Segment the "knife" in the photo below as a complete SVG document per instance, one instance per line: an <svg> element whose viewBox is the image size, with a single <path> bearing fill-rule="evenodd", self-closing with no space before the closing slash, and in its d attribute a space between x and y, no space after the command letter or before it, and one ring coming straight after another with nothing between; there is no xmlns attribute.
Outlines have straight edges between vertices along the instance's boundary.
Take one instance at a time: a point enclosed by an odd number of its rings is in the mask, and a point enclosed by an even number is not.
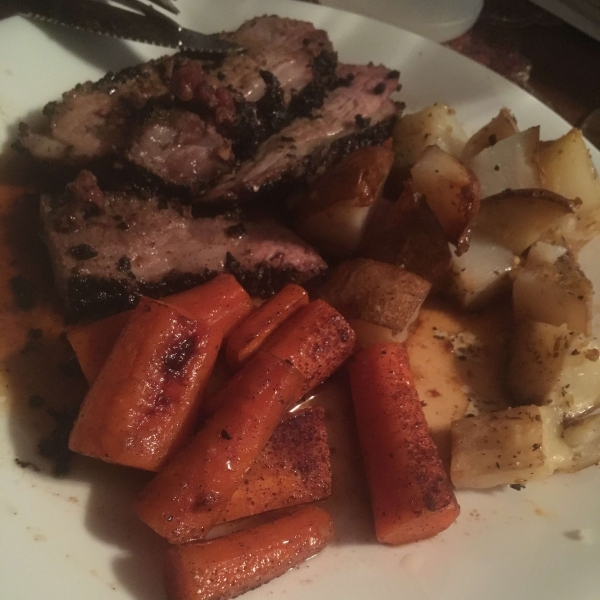
<svg viewBox="0 0 600 600"><path fill-rule="evenodd" d="M242 51L243 47L222 39L217 34L207 35L181 27L174 21L152 7L137 0L120 0L126 5L138 9L142 14L94 0L8 0L3 9L8 8L10 14L18 14L47 22L69 26L103 35L173 48L219 54Z"/></svg>

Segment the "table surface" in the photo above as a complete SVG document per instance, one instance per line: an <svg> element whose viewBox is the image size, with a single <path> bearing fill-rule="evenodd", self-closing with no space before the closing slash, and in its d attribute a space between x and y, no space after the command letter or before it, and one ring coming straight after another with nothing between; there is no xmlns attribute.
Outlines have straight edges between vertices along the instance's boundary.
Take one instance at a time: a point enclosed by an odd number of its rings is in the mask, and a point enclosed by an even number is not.
<svg viewBox="0 0 600 600"><path fill-rule="evenodd" d="M518 84L546 104L573 125L583 127L589 138L599 144L592 131L592 113L600 108L600 43L544 10L524 0L486 0L480 18L469 32L445 45L478 61Z"/></svg>

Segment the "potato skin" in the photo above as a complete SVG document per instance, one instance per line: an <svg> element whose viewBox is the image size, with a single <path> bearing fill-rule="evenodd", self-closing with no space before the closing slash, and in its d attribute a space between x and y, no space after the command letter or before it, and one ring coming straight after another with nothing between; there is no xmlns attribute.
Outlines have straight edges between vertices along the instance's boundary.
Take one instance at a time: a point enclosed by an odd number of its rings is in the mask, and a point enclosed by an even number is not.
<svg viewBox="0 0 600 600"><path fill-rule="evenodd" d="M411 182L407 181L398 200L394 202L381 201L379 210L375 212L364 237L361 252L362 256L398 265L430 282L436 288L443 287L447 282L452 256L446 236L438 220L422 195L415 193Z"/></svg>
<svg viewBox="0 0 600 600"><path fill-rule="evenodd" d="M298 195L292 203L295 207L295 229L301 236L328 256L339 258L354 256L359 248L377 201L388 177L394 158L393 152L383 147L364 147L352 153L335 166L314 181L306 193Z"/></svg>
<svg viewBox="0 0 600 600"><path fill-rule="evenodd" d="M432 537L445 529L458 517L459 507L429 431L409 368L407 352L400 344L382 344L369 347L356 355L348 365L358 429L375 521L376 538L381 542L396 545Z"/></svg>
<svg viewBox="0 0 600 600"><path fill-rule="evenodd" d="M306 198L299 204L298 209L301 214L308 212L318 211L340 202L350 203L354 206L369 206L376 200L390 171L394 158L393 152L381 146L360 148L343 159L335 166L313 182Z"/></svg>
<svg viewBox="0 0 600 600"><path fill-rule="evenodd" d="M308 506L269 523L206 542L172 547L167 551L166 576L167 592L170 600L227 600L259 586L283 574L291 568L322 550L333 537L333 522L328 513L322 509Z"/></svg>
<svg viewBox="0 0 600 600"><path fill-rule="evenodd" d="M398 266L365 258L359 258L342 263L333 270L328 280L319 290L319 295L336 308L348 319L361 319L390 329L395 332L404 332L413 321L420 307L430 290L431 284L420 277Z"/></svg>

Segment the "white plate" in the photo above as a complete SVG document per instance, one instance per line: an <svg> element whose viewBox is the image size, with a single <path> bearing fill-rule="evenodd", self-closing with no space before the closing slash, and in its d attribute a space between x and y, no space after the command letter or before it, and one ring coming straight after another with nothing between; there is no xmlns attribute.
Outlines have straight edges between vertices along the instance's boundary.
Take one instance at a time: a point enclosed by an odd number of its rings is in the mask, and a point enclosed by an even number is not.
<svg viewBox="0 0 600 600"><path fill-rule="evenodd" d="M246 596L250 600L285 597L289 600L361 599L446 600L503 600L510 598L533 600L597 600L600 595L600 469L595 467L574 475L556 476L517 492L511 489L459 493L462 514L456 524L435 539L400 548L381 547L374 542L369 514L364 505L364 490L338 483L337 496L346 501L335 515L339 539L314 560ZM160 564L163 548L159 540L130 514L129 502L142 481L131 472L81 459L69 478L57 480L14 465L16 446L22 460L35 456L35 443L25 418L8 410L8 399L0 397L0 597L4 600L132 600L162 600L164 596ZM403 97L410 110L439 100L453 106L471 131L481 125L505 105L513 109L522 127L541 124L543 137L552 138L567 131L567 124L536 100L497 75L447 49L390 26L317 6L280 0L179 0L184 23L207 32L236 28L245 19L268 12L309 20L328 31L343 61L380 62L402 71ZM160 54L160 49L140 44L129 44L71 31L35 25L18 17L0 23L0 148L14 139L19 119L33 119L43 105L77 83ZM336 440L338 455L346 451ZM584 540L577 539L581 529L586 535Z"/></svg>

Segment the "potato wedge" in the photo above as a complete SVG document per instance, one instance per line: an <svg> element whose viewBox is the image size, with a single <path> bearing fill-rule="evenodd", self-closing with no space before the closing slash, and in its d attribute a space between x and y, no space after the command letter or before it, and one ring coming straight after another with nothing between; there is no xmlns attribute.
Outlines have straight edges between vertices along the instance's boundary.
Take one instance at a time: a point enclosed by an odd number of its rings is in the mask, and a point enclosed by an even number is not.
<svg viewBox="0 0 600 600"><path fill-rule="evenodd" d="M548 477L557 469L571 461L572 451L561 437L561 412L552 407L524 406L456 421L452 426L452 453L451 480L457 488L488 488L501 485L522 484L528 481Z"/></svg>
<svg viewBox="0 0 600 600"><path fill-rule="evenodd" d="M415 113L402 115L397 121L393 133L393 137L396 168L407 168L415 164L423 152L431 145L436 145L454 157L459 157L467 140L467 135L457 118L454 110L441 103L437 103Z"/></svg>
<svg viewBox="0 0 600 600"><path fill-rule="evenodd" d="M524 404L548 405L558 407L564 412L566 418L573 419L600 406L600 346L599 342L572 331L565 325L558 326L528 320L518 324L512 343L512 349L507 374L507 387L515 403Z"/></svg>
<svg viewBox="0 0 600 600"><path fill-rule="evenodd" d="M568 134L548 144L543 144L540 149L540 166L542 174L543 187L571 199L581 198L583 210L592 210L600 207L600 181L580 129L572 129Z"/></svg>
<svg viewBox="0 0 600 600"><path fill-rule="evenodd" d="M579 267L571 253L566 251L559 256L548 251L543 241L541 247L533 246L525 266L515 272L513 287L513 302L515 318L519 320L526 319L559 326L565 324L571 330L589 335L591 333L593 288L591 284ZM544 258L550 261L556 256L555 262L543 262Z"/></svg>
<svg viewBox="0 0 600 600"><path fill-rule="evenodd" d="M348 156L332 169L318 178L311 184L307 195L295 200L297 214L295 228L302 237L330 256L341 258L353 255L360 244L373 205L379 196L389 173L394 159L393 153L384 147L366 147L358 150Z"/></svg>
<svg viewBox="0 0 600 600"><path fill-rule="evenodd" d="M363 258L344 262L334 269L329 279L319 290L319 296L338 310L347 318L360 319L391 329L399 339L406 339L408 329L418 315L419 310L431 287L427 281L401 267Z"/></svg>
<svg viewBox="0 0 600 600"><path fill-rule="evenodd" d="M533 127L524 131L511 136L485 149L471 159L468 165L476 175L481 186L481 197L486 198L502 192L507 189L515 189L538 188L542 187L538 157L539 151L539 127Z"/></svg>
<svg viewBox="0 0 600 600"><path fill-rule="evenodd" d="M468 233L469 227L479 210L481 197L479 183L473 172L448 153L436 146L429 146L411 169L413 188L416 193L422 194L441 225L447 239L459 249L460 253L468 248Z"/></svg>
<svg viewBox="0 0 600 600"><path fill-rule="evenodd" d="M513 114L506 108L502 108L497 116L479 130L468 139L463 150L460 158L462 162L467 163L476 155L488 147L493 146L500 141L513 135L518 133L518 129L516 120Z"/></svg>
<svg viewBox="0 0 600 600"><path fill-rule="evenodd" d="M580 203L543 189L530 189L516 190L510 189L485 199L473 224L473 229L512 251L516 255L520 255L536 241L561 218L566 214L575 212Z"/></svg>

